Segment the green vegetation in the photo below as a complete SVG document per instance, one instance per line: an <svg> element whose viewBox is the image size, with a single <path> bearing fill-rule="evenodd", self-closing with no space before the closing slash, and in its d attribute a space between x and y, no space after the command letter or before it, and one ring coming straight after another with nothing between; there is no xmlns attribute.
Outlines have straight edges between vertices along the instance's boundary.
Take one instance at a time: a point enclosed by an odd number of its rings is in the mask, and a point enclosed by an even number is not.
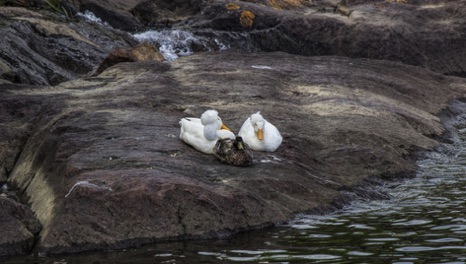
<svg viewBox="0 0 466 264"><path fill-rule="evenodd" d="M46 0L42 1L26 0L0 0L0 6L5 6L28 7L36 7L40 6L44 9L51 11L58 14L62 15L68 19L73 19L73 15L70 9L66 7L62 0Z"/></svg>
<svg viewBox="0 0 466 264"><path fill-rule="evenodd" d="M44 4L47 8L53 12L55 12L63 15L68 19L72 19L73 17L73 15L68 8L68 11L67 8L63 5L61 0L45 0L45 4Z"/></svg>
<svg viewBox="0 0 466 264"><path fill-rule="evenodd" d="M0 6L14 6L27 7L31 6L30 2L26 0L0 0Z"/></svg>

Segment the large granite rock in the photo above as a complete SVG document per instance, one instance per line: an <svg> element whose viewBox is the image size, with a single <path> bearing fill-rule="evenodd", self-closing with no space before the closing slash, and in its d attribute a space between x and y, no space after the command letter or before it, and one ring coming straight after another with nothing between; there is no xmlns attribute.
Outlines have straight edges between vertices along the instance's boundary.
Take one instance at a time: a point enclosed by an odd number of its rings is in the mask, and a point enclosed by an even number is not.
<svg viewBox="0 0 466 264"><path fill-rule="evenodd" d="M10 7L0 7L0 139L0 186L8 186L8 192L0 192L0 255L25 254L34 248L45 254L135 246L158 240L221 236L285 221L298 212L331 209L345 203L355 194L371 198L387 198L375 188L378 181L414 175L416 169L411 157L416 151L434 149L444 130L438 115L448 112L448 103L466 95L465 80L443 74L465 76L465 1L411 1L407 4L374 0L314 1L305 4L291 0L234 2L189 0L117 1L69 0L79 11L91 10L113 27L80 19L69 21L49 12ZM209 107L218 109L225 122L237 132L246 117L259 110L280 129L284 137L283 145L274 153L255 153L255 165L242 168L225 165L212 156L199 153L179 140L179 118L186 116L198 116ZM147 61L161 58L151 45L139 45L125 30L134 30L145 25L184 29L228 43L232 49L247 51L278 51L306 55L338 55L342 56L305 57L283 53L245 53L240 51L200 53L170 63ZM122 61L145 61L117 64Z"/></svg>
<svg viewBox="0 0 466 264"><path fill-rule="evenodd" d="M62 253L133 246L158 240L221 236L286 221L295 213L335 206L349 198L347 194L364 184L366 195L373 197L384 195L368 188L370 179L388 179L413 175L415 167L409 157L414 150L434 148L439 143L432 138L445 132L437 116L454 99L465 95L466 85L463 79L443 76L421 68L392 62L338 57L305 57L280 53L260 53L214 52L194 55L180 59L170 64L161 62L138 62L117 64L95 77L75 80L53 87L25 89L3 84L0 88L4 104L12 106L19 104L29 119L14 120L12 111L1 111L0 120L11 133L28 134L20 155L7 179L10 184L18 187L23 199L27 198L43 227L39 236L37 248L41 253ZM208 108L218 109L225 122L236 132L246 117L259 110L282 131L284 142L275 153L255 153L255 165L246 168L224 165L213 156L199 153L179 139L179 119L185 116L198 116ZM40 109L33 112L35 105L23 103L40 101Z"/></svg>

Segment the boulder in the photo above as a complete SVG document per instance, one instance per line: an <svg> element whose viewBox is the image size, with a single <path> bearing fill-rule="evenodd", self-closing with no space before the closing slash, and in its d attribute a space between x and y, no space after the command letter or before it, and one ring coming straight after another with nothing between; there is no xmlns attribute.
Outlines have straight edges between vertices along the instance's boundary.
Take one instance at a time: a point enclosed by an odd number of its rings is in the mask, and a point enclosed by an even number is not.
<svg viewBox="0 0 466 264"><path fill-rule="evenodd" d="M464 97L466 84L463 79L444 76L422 68L393 62L341 57L307 57L282 53L211 52L195 54L170 63L151 61L121 63L110 67L97 76L67 82L54 87L29 89L0 85L1 98L10 106L40 98L40 111L32 111L33 104L20 104L21 112L30 112L35 118L23 121L34 129L17 133L29 133L8 179L9 184L18 188L22 199L28 199L32 209L43 226L36 247L39 252L46 254L129 247L160 240L217 237L284 222L297 213L341 206L348 201L348 193L363 189L368 198L385 197L374 186L378 181L414 175L416 169L411 156L417 150L431 150L440 143L434 139L445 132L438 115L456 98ZM222 163L214 156L198 152L179 139L179 119L186 116L198 116L208 108L216 108L226 124L236 133L248 115L260 110L265 117L279 128L284 138L281 146L273 153L254 152L254 164L249 167L237 167ZM10 109L0 116L0 122L13 131L17 128L8 125L15 120Z"/></svg>
<svg viewBox="0 0 466 264"><path fill-rule="evenodd" d="M97 75L99 74L109 67L119 63L125 62L148 61L152 60L157 61L164 61L163 55L159 52L157 48L148 42L144 42L139 44L134 47L126 49L122 48L118 48L112 51L103 61L97 69L92 75Z"/></svg>
<svg viewBox="0 0 466 264"><path fill-rule="evenodd" d="M0 7L0 15L2 19L2 25L0 25L0 34L4 37L0 38L0 60L4 62L0 66L2 78L18 83L38 85L54 85L75 78L86 76L94 71L112 49L118 48L128 48L138 43L127 33L87 21L64 21L50 13L43 10L39 12L15 7Z"/></svg>
<svg viewBox="0 0 466 264"><path fill-rule="evenodd" d="M131 10L139 3L143 0L98 0L100 1L92 0L71 0L72 4L76 7L76 9L83 13L87 11L91 12L104 22L109 24L113 28L121 30L128 32L133 32L141 28L142 24L131 14Z"/></svg>
<svg viewBox="0 0 466 264"><path fill-rule="evenodd" d="M0 256L16 255L21 254L28 254L32 249L35 244L35 240L37 235L41 229L41 225L34 215L30 208L6 196L7 195L0 191L0 218L2 225L2 229L0 239Z"/></svg>
<svg viewBox="0 0 466 264"><path fill-rule="evenodd" d="M175 1L165 0L146 0L138 2L131 11L132 15L141 23L146 27L157 28L163 28L168 27L175 23L185 20L200 12L206 1L200 0L179 0Z"/></svg>

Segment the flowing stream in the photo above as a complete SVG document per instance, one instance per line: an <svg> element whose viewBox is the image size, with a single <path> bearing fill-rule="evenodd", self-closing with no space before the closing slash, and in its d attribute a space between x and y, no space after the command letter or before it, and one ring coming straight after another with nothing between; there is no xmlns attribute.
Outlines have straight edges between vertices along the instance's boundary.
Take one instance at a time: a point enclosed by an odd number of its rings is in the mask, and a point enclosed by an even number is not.
<svg viewBox="0 0 466 264"><path fill-rule="evenodd" d="M90 253L52 257L23 256L7 259L5 263L377 263L394 263L398 264L419 263L466 263L466 113L455 118L449 125L453 135L453 143L442 145L442 151L429 153L426 157L418 162L419 170L417 177L400 182L387 183L384 187L393 199L380 201L370 201L358 200L340 211L327 215L300 215L286 225L239 235L226 239L160 243L136 249Z"/></svg>
<svg viewBox="0 0 466 264"><path fill-rule="evenodd" d="M172 61L180 57L190 55L196 51L221 51L231 49L239 49L245 51L254 51L255 49L252 44L248 33L218 31L206 30L202 31L200 30L195 33L179 29L177 30L172 29L168 30L151 30L135 34L133 34L133 37L140 42L147 42L151 43L158 48L166 61Z"/></svg>

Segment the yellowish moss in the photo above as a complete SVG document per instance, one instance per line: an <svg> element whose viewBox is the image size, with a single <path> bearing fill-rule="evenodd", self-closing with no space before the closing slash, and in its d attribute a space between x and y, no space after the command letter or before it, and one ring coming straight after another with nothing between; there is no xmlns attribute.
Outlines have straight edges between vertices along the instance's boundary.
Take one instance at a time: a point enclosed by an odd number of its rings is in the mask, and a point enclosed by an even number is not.
<svg viewBox="0 0 466 264"><path fill-rule="evenodd" d="M236 4L232 3L227 3L225 6L225 8L229 11L233 10L237 10L240 9L240 6Z"/></svg>
<svg viewBox="0 0 466 264"><path fill-rule="evenodd" d="M299 0L284 0L286 4L287 3L290 6L301 6L303 5L303 1Z"/></svg>
<svg viewBox="0 0 466 264"><path fill-rule="evenodd" d="M295 7L299 7L303 6L302 0L267 0L267 5L277 10L284 9L284 8L286 9Z"/></svg>
<svg viewBox="0 0 466 264"><path fill-rule="evenodd" d="M391 2L389 3L393 2L406 4L407 2L407 0L385 0L385 2Z"/></svg>
<svg viewBox="0 0 466 264"><path fill-rule="evenodd" d="M241 12L240 17L240 24L244 27L251 27L253 23L255 16L251 11L245 10Z"/></svg>
<svg viewBox="0 0 466 264"><path fill-rule="evenodd" d="M281 5L279 4L277 0L268 0L267 4L274 9L278 10L281 9Z"/></svg>

